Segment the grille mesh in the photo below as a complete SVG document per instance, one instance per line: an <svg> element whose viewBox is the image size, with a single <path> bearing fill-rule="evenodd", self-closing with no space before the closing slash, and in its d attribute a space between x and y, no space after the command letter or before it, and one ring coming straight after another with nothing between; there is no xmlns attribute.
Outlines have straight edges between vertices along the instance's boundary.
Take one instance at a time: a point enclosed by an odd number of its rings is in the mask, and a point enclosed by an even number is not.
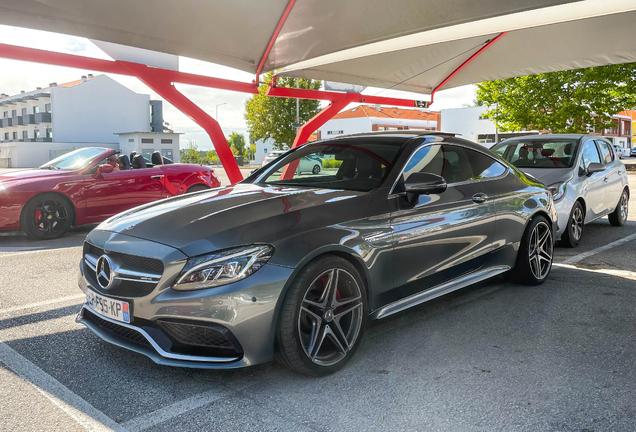
<svg viewBox="0 0 636 432"><path fill-rule="evenodd" d="M145 346L151 346L147 339L140 334L139 332L103 319L85 308L84 313L84 318L98 325L99 327L108 332L116 335L122 338L137 344Z"/></svg>
<svg viewBox="0 0 636 432"><path fill-rule="evenodd" d="M214 348L234 349L234 347L225 335L224 331L217 329L205 326L194 325L164 321L157 321L162 330L182 344L187 345Z"/></svg>

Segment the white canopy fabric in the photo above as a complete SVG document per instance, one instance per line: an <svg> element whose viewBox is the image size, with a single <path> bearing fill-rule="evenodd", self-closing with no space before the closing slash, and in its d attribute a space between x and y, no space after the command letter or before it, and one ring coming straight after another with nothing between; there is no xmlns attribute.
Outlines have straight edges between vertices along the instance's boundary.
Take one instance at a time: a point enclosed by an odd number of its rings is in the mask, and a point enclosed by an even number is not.
<svg viewBox="0 0 636 432"><path fill-rule="evenodd" d="M391 0L296 0L265 62L263 71L279 69L285 75L428 93L490 40L503 32L507 33L448 81L444 88L501 78L574 68L636 61L636 0ZM290 0L44 0L3 0L0 4L0 23L87 37L93 39L209 61L254 73Z"/></svg>

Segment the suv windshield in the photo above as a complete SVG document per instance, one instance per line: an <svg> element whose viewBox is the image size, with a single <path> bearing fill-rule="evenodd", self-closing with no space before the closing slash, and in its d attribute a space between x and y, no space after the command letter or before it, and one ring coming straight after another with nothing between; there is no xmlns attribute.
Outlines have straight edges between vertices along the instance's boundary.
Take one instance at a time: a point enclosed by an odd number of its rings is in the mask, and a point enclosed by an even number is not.
<svg viewBox="0 0 636 432"><path fill-rule="evenodd" d="M573 166L578 147L578 139L526 139L522 140L514 139L510 139L502 142L492 147L491 150L518 168L569 168Z"/></svg>
<svg viewBox="0 0 636 432"><path fill-rule="evenodd" d="M261 169L245 181L257 184L341 189L346 190L367 191L378 187L389 171L401 146L404 141L389 141L385 138L381 141L347 141L306 145L291 153L274 165Z"/></svg>
<svg viewBox="0 0 636 432"><path fill-rule="evenodd" d="M101 148L83 148L67 153L44 164L39 167L41 169L77 170L84 167L88 163L101 154L105 153L105 150Z"/></svg>

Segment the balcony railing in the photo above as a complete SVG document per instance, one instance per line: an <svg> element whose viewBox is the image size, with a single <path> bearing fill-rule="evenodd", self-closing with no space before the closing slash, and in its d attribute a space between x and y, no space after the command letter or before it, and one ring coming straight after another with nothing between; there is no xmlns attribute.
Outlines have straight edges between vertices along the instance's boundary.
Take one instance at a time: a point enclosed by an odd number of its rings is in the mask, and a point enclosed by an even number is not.
<svg viewBox="0 0 636 432"><path fill-rule="evenodd" d="M0 127L8 127L13 126L13 123L12 118L8 117L6 118L2 118L0 122Z"/></svg>
<svg viewBox="0 0 636 432"><path fill-rule="evenodd" d="M23 119L22 116L15 116L13 117L12 118L12 124L13 126L24 125Z"/></svg>
<svg viewBox="0 0 636 432"><path fill-rule="evenodd" d="M40 113L36 113L34 114L35 118L34 120L36 124L39 123L50 123L51 121L51 113L49 112L42 112Z"/></svg>
<svg viewBox="0 0 636 432"><path fill-rule="evenodd" d="M35 124L35 115L33 114L29 114L21 116L23 122L22 124L24 125Z"/></svg>

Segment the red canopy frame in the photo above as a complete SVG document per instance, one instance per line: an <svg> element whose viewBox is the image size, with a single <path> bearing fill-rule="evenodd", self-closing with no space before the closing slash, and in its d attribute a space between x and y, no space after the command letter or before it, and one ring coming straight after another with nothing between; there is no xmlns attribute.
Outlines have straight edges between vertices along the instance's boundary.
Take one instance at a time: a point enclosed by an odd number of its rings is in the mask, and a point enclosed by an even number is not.
<svg viewBox="0 0 636 432"><path fill-rule="evenodd" d="M9 59L77 68L136 77L203 128L209 135L232 184L241 181L243 177L218 122L175 88L174 83L187 84L253 94L258 94L258 81L249 83L210 77L148 66L143 64L123 61L112 61L4 44L0 44L0 57ZM276 75L266 92L266 96L322 100L330 101L329 105L299 128L292 147L305 143L312 133L343 109L350 103L365 103L428 108L433 100L434 94L442 87L460 70L507 33L502 33L488 42L435 88L432 93L430 102L396 98L363 95L359 93L343 93L326 91L278 87ZM290 0L268 45L259 64L259 73L282 27L296 0ZM293 175L296 167L285 168L283 175L286 179Z"/></svg>

